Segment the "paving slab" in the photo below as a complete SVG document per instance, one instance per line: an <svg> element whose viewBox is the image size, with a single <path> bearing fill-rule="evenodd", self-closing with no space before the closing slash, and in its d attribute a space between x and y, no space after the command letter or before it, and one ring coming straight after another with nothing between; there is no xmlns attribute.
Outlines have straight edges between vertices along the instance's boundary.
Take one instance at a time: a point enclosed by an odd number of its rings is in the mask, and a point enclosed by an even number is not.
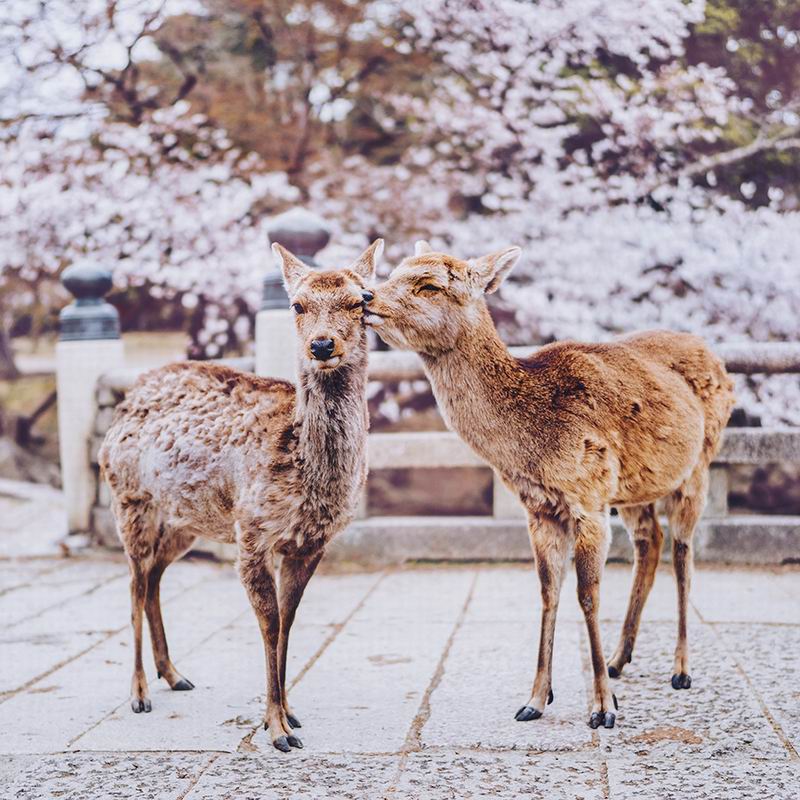
<svg viewBox="0 0 800 800"><path fill-rule="evenodd" d="M554 650L554 701L540 720L517 724L512 714L528 698L535 670L540 610L538 579L531 566L424 567L379 573L319 574L311 582L299 610L289 653L290 702L303 722L304 750L283 754L274 749L261 727L265 685L263 651L257 625L234 569L204 561L181 561L167 570L162 589L165 622L174 662L196 685L194 692L171 692L156 676L145 635L145 670L151 681L152 713L135 715L127 707L132 657L125 561L81 557L68 563L56 558L0 560L0 608L14 612L0 619L0 795L15 798L275 799L429 800L487 798L717 800L721 797L797 800L800 783L800 693L800 569L697 569L689 624L693 689L676 693L670 682L676 623L674 579L669 568L660 569L644 617L633 661L613 686L621 703L615 730L588 729L590 674L585 628L571 568L563 589ZM601 590L601 618L606 655L614 649L627 601L632 572L628 566L608 565ZM29 603L1 605L17 594Z"/></svg>
<svg viewBox="0 0 800 800"><path fill-rule="evenodd" d="M216 598L215 606L227 610L212 621L205 617L198 621L179 620L183 625L176 625L176 666L196 685L192 692L172 692L163 681L151 681L153 711L148 714L133 715L126 701L91 731L74 742L73 747L83 750L207 750L235 752L244 738L258 726L264 718L266 678L263 644L256 620L243 589L228 581L229 598ZM363 576L346 583L334 577L320 576L313 592L309 586L308 607L298 614L292 633L287 671L290 681L308 663L332 633L377 582L377 576ZM197 629L199 621L210 634L198 643ZM338 603L322 602L331 592L338 592ZM323 624L308 623L309 618L320 620ZM219 627L233 612L235 616ZM297 712L302 717L302 710L298 705Z"/></svg>
<svg viewBox="0 0 800 800"><path fill-rule="evenodd" d="M412 754L405 764L393 797L405 800L465 800L469 798L491 798L495 800L515 800L520 797L538 800L601 800L605 798L602 762L593 754L547 754L516 752L478 752L457 749L438 753L424 752Z"/></svg>
<svg viewBox="0 0 800 800"><path fill-rule="evenodd" d="M0 776L4 800L52 800L57 797L72 800L97 800L102 797L117 800L181 800L214 756L205 753L183 754L69 754L26 756L0 756Z"/></svg>
<svg viewBox="0 0 800 800"><path fill-rule="evenodd" d="M2 510L0 517L0 559L23 557L50 557L59 555L61 551L59 542L67 533L67 518L64 499L61 491L47 485L0 479L0 506Z"/></svg>
<svg viewBox="0 0 800 800"><path fill-rule="evenodd" d="M47 696L54 698L52 703L42 702L38 682L0 704L0 752L12 753L51 752L65 749L77 738L123 703L127 704L132 666L132 649L127 624L81 658L68 663L43 679L55 689ZM221 627L237 612L230 609L230 598L235 596L240 587L225 575L216 580L209 580L190 590L178 593L177 597L164 596L165 617L168 608L179 619L192 620L196 615L198 606L207 605L202 624L194 623L176 627L182 630L180 644L172 646L178 659L185 644L199 642L216 627ZM155 678L149 636L144 636L143 654L146 674Z"/></svg>
<svg viewBox="0 0 800 800"><path fill-rule="evenodd" d="M0 629L7 629L27 622L50 609L57 609L74 600L94 593L106 583L119 582L121 594L126 592L127 568L121 565L113 565L100 571L88 568L85 575L82 566L69 570L67 575L60 573L60 580L49 582L43 585L33 583L6 594L0 598Z"/></svg>
<svg viewBox="0 0 800 800"><path fill-rule="evenodd" d="M800 764L786 759L767 761L747 758L726 758L696 759L687 754L672 760L665 760L661 757L617 758L607 760L609 796L617 800L717 800L722 797L737 800L798 800L800 781Z"/></svg>
<svg viewBox="0 0 800 800"><path fill-rule="evenodd" d="M80 588L80 593L71 592L58 603L49 605L35 613L4 628L0 627L0 645L3 649L3 658L0 662L0 694L14 691L69 661L128 625L130 610L130 600L127 581L127 568L124 563L80 561L48 576L48 586ZM163 597L167 598L208 576L222 574L216 565L196 564L176 564L166 575L162 584ZM40 692L46 687L38 687L35 691Z"/></svg>
<svg viewBox="0 0 800 800"><path fill-rule="evenodd" d="M691 597L692 603L706 622L782 622L800 625L800 572L796 569L773 568L762 570L698 570L693 579Z"/></svg>
<svg viewBox="0 0 800 800"><path fill-rule="evenodd" d="M632 663L626 666L621 678L611 682L620 704L616 729L601 732L601 741L615 754L633 751L640 755L653 754L665 759L673 759L690 752L699 761L733 755L748 759L785 758L785 746L763 713L759 702L738 670L737 665L713 630L698 623L690 624L688 633L691 653L692 686L690 690L674 690L670 683L675 631L673 626L666 623L652 623L643 627L637 642ZM604 633L611 626L603 625Z"/></svg>
<svg viewBox="0 0 800 800"><path fill-rule="evenodd" d="M625 616L633 578L633 565L609 564L606 568L604 578L601 584L600 616L602 620L622 620ZM669 565L660 565L642 615L642 626L652 621L672 622L677 620L677 595L674 575ZM700 594L706 587L705 570L699 568L694 573L693 593ZM603 642L610 651L616 646L616 642ZM693 609L690 613L693 619L697 619Z"/></svg>
<svg viewBox="0 0 800 800"><path fill-rule="evenodd" d="M0 596L27 585L38 578L45 576L52 576L56 572L63 570L74 563L67 559L39 560L26 560L15 558L6 560L0 560Z"/></svg>
<svg viewBox="0 0 800 800"><path fill-rule="evenodd" d="M455 635L440 682L430 697L430 717L421 733L424 746L478 746L493 749L523 748L544 751L579 749L591 745L591 731L587 725L588 707L580 649L583 645L576 620L563 619L557 624L554 648L553 689L556 698L540 720L518 723L513 717L519 707L527 703L535 675L538 641L540 602L536 602L533 612L524 613L522 606L508 605L501 589L502 574L486 571L479 574L463 624ZM493 606L503 621L490 621ZM515 622L502 618L513 613L520 617ZM527 587L519 595L529 599Z"/></svg>
<svg viewBox="0 0 800 800"><path fill-rule="evenodd" d="M385 578L311 670L293 690L292 701L309 719L302 732L304 745L317 752L397 752L403 746L474 582L474 571L459 570L448 573L446 581L435 571L395 573ZM267 734L260 729L251 743L262 750L271 747Z"/></svg>
<svg viewBox="0 0 800 800"><path fill-rule="evenodd" d="M0 662L0 697L19 690L27 684L41 678L61 664L78 656L105 639L108 635L100 632L58 632L50 634L31 635L26 633L0 632L0 648L2 655ZM54 685L37 687L37 692L52 691Z"/></svg>
<svg viewBox="0 0 800 800"><path fill-rule="evenodd" d="M400 756L334 755L311 754L307 751L294 751L287 759L272 748L270 752L219 756L186 796L185 800L217 800L221 798L234 798L238 800L364 800L377 800L388 796L398 769Z"/></svg>
<svg viewBox="0 0 800 800"><path fill-rule="evenodd" d="M480 584L482 591L472 599L470 617L490 621L510 621L533 620L538 631L541 609L540 589L538 577L532 565L523 565L516 567L486 567L481 570ZM622 620L626 611L633 574L631 564L607 564L605 570L605 577L601 584L600 617L604 620ZM667 621L676 620L676 593L674 576L668 564L659 568L643 614L642 623L652 620ZM561 593L558 614L558 620L583 621L584 617L577 600L577 582L571 562L567 568ZM697 570L695 588L703 583L703 570Z"/></svg>
<svg viewBox="0 0 800 800"><path fill-rule="evenodd" d="M747 675L754 690L763 701L775 725L779 726L779 735L787 738L796 752L800 754L800 624L792 626L782 625L750 624L744 625L715 625L728 648Z"/></svg>

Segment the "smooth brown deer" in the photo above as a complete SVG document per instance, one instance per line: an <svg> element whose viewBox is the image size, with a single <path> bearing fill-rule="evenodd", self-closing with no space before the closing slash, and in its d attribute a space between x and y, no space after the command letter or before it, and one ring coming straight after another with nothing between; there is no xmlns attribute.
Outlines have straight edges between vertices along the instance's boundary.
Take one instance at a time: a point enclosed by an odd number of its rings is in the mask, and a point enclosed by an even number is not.
<svg viewBox="0 0 800 800"><path fill-rule="evenodd" d="M185 362L146 373L120 404L100 453L100 465L112 492L114 512L130 568L134 654L131 705L134 712L151 711L142 659L143 610L147 614L156 668L173 690L192 690L193 684L179 673L170 659L159 602L159 584L166 566L186 552L198 536L237 544L239 573L259 623L266 657L267 691L265 723L275 747L283 751L303 745L292 729L301 726L286 700L286 663L289 634L300 599L330 540L353 518L366 477L367 402L367 342L363 308L384 242L377 239L351 267L336 271L313 271L281 246L273 244L296 317L299 386L207 363Z"/></svg>
<svg viewBox="0 0 800 800"><path fill-rule="evenodd" d="M733 405L732 383L722 364L696 336L667 332L639 333L607 344L551 343L524 360L513 357L502 342L491 319L484 296L496 290L521 255L515 246L469 262L430 249L426 242L418 242L414 257L405 259L379 287L367 308L367 321L390 346L419 352L445 422L497 471L526 508L531 541L541 585L542 615L537 670L530 700L515 713L519 722L539 718L553 697L551 678L553 641L558 602L569 549L573 547L579 599L588 630L594 678L590 726L614 727L616 703L607 676L618 676L631 657L642 611L658 565L663 537L654 504L663 499L670 525L678 601L678 633L671 686L685 690L691 686L686 621L692 562L692 535L705 503L709 468ZM609 507L617 507L636 546L634 580L620 643L606 668L598 622L599 586L610 539Z"/></svg>

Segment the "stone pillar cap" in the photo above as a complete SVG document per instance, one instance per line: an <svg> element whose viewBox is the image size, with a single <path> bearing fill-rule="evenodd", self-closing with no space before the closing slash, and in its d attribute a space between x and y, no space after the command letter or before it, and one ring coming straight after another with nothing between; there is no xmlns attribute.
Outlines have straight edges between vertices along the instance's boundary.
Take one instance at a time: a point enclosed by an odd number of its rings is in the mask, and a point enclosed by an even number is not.
<svg viewBox="0 0 800 800"><path fill-rule="evenodd" d="M59 317L59 340L64 341L82 341L120 338L119 314L115 308L103 299L113 286L112 273L95 262L87 260L72 265L63 271L61 278L62 283L76 300L61 310Z"/></svg>
<svg viewBox="0 0 800 800"><path fill-rule="evenodd" d="M321 217L301 207L295 207L274 217L270 222L267 231L270 242L281 244L310 266L317 267L314 257L316 253L327 245L331 236L330 226ZM264 278L261 309L287 308L288 299L281 276L277 270L270 270Z"/></svg>
<svg viewBox="0 0 800 800"><path fill-rule="evenodd" d="M305 209L297 207L289 210L277 216L270 222L267 232L271 243L277 242L300 257L309 258L313 260L313 256L330 242L331 233L329 225L319 216Z"/></svg>

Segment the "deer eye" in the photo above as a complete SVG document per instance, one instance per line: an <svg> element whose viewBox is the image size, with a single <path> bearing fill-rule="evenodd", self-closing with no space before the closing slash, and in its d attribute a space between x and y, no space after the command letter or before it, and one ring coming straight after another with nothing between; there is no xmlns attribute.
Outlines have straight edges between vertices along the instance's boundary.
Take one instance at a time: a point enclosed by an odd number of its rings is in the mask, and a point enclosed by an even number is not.
<svg viewBox="0 0 800 800"><path fill-rule="evenodd" d="M292 303L292 308L296 314L301 314L305 313L305 309L303 307L300 303L294 303L293 305Z"/></svg>
<svg viewBox="0 0 800 800"><path fill-rule="evenodd" d="M420 287L419 291L423 291L438 292L442 290L441 287L437 286L433 284L426 284Z"/></svg>
<svg viewBox="0 0 800 800"><path fill-rule="evenodd" d="M371 291L367 290L362 290L362 296L363 302L368 303L374 299L374 295Z"/></svg>

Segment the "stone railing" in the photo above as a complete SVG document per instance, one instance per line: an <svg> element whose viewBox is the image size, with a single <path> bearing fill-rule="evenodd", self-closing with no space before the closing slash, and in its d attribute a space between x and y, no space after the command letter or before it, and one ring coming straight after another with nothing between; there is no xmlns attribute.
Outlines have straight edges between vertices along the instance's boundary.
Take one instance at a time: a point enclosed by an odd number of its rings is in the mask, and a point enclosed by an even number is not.
<svg viewBox="0 0 800 800"><path fill-rule="evenodd" d="M111 282L104 276L85 272L70 276L67 285L79 300L61 314L68 319L57 351L63 475L71 531L90 531L99 543L118 546L107 488L99 480L95 455L110 424L114 409L141 372L126 367L112 308L101 301ZM514 560L531 558L524 516L519 503L495 475L491 517L368 517L365 502L363 515L332 545L332 556L357 562L392 563L423 559L484 560ZM722 450L712 468L709 503L695 539L698 560L737 563L781 563L800 560L800 517L730 513L728 506L728 468L737 464L800 463L800 429L728 428ZM378 433L369 436L369 469L488 468L455 434L444 432ZM260 374L293 379L293 322L275 270L265 280L264 301L256 321L256 357L228 362ZM800 343L724 344L715 348L733 374L800 373ZM328 239L321 221L296 211L276 220L269 237L287 244L313 265L313 255ZM370 354L369 379L387 382L424 379L421 361L412 353L374 352ZM620 525L615 522L611 558L628 559L632 550ZM222 558L235 557L232 546L202 545ZM535 348L510 348L515 355L526 355ZM94 313L105 321L91 321Z"/></svg>
<svg viewBox="0 0 800 800"><path fill-rule="evenodd" d="M492 516L480 517L363 517L334 543L334 555L347 560L388 563L422 559L482 560L517 560L530 558L524 513L517 499L494 475ZM698 560L734 563L781 563L800 560L800 517L728 513L728 467L743 464L800 463L800 429L728 428L725 433L723 446L712 468L709 501L695 540ZM387 469L431 469L488 466L456 435L449 432L407 432L399 433L374 433L369 436L369 462L371 471ZM113 409L140 374L140 370L116 369L101 376L97 381L95 421L91 441L91 464L97 488L96 500L91 513L91 531L105 545L118 546L107 489L97 478L96 452L111 421ZM800 372L800 345L771 344L765 345L717 347L732 372L752 374L759 358L762 372ZM370 357L370 380L424 379L418 358L399 353L373 352ZM611 558L628 560L631 550L622 526L615 522ZM232 548L210 544L201 547L223 558L236 556ZM228 362L252 370L253 360L244 359Z"/></svg>

